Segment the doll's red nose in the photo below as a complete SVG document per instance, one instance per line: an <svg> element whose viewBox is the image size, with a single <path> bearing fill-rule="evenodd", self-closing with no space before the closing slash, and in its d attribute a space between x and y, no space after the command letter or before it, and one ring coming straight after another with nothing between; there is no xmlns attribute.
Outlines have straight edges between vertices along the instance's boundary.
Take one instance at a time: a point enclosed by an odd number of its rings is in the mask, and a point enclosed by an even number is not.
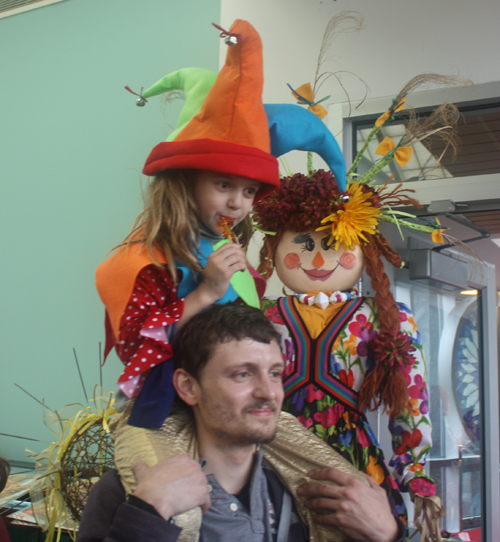
<svg viewBox="0 0 500 542"><path fill-rule="evenodd" d="M324 259L319 251L318 251L313 260L313 265L317 268L321 268L325 263Z"/></svg>

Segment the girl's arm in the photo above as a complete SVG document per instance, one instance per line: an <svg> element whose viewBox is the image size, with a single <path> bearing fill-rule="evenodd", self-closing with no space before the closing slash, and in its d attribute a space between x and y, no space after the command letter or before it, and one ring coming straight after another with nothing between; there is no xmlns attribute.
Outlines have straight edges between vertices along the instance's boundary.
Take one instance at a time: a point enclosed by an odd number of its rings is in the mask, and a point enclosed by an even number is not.
<svg viewBox="0 0 500 542"><path fill-rule="evenodd" d="M128 397L135 397L139 392L148 371L173 355L171 344L175 330L184 324L197 313L207 308L225 294L232 276L236 272L246 268L244 252L237 244L225 244L209 256L205 270L201 274L202 280L197 288L183 299L177 299L177 290L167 270L151 264L141 270L136 279L133 291L121 320L118 343L116 347L118 357L127 365L118 382L119 386Z"/></svg>

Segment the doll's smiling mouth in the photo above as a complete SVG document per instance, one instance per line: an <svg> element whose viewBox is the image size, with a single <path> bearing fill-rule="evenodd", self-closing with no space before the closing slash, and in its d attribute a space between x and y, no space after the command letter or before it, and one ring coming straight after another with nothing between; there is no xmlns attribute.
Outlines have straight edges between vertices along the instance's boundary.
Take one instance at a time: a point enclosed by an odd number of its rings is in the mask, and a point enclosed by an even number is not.
<svg viewBox="0 0 500 542"><path fill-rule="evenodd" d="M330 270L312 269L308 270L301 267L301 268L311 280L318 280L322 282L326 281L329 277L333 274L340 264L340 262L338 262L334 269Z"/></svg>

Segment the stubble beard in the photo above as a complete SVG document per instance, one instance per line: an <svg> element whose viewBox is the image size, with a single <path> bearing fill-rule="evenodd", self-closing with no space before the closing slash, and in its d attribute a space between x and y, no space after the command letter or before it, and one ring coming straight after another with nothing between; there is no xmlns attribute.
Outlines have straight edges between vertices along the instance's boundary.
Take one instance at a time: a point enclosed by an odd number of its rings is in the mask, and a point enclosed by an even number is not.
<svg viewBox="0 0 500 542"><path fill-rule="evenodd" d="M263 444L267 444L273 441L277 432L277 407L274 403L265 401L257 401L248 406L238 415L226 411L224 407L211 400L205 400L204 410L208 418L212 420L219 420L218 424L211 427L211 432L222 442L231 446L247 446ZM249 426L245 421L249 417L249 412L261 408L268 408L272 411L274 415L259 427Z"/></svg>

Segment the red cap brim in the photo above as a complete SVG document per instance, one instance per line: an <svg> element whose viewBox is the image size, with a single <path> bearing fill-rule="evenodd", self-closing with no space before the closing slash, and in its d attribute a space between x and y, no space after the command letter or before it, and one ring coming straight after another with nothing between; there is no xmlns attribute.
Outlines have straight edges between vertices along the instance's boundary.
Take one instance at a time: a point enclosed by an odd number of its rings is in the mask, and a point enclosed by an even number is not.
<svg viewBox="0 0 500 542"><path fill-rule="evenodd" d="M263 183L257 195L257 200L271 192L280 185L279 168L277 158L257 148L226 142L209 139L192 139L194 140L163 142L154 147L147 159L143 170L144 174L150 176L169 169L196 169L228 174L254 179Z"/></svg>

